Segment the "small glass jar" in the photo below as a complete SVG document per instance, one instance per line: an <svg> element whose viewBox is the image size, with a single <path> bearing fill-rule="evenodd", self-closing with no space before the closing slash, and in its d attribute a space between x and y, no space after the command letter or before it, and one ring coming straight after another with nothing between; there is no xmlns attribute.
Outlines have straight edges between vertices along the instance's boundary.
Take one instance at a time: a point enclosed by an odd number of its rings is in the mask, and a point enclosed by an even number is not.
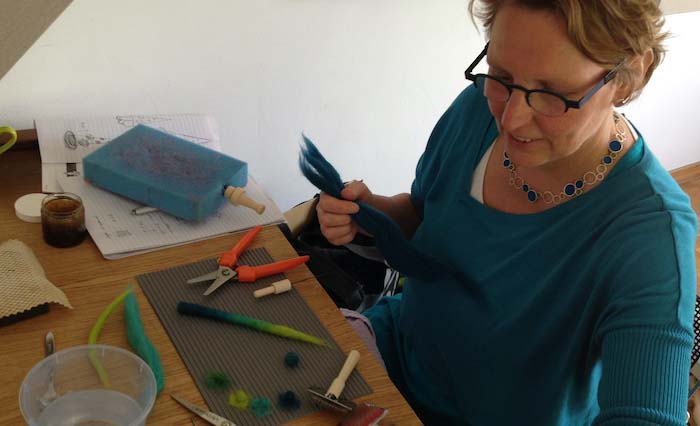
<svg viewBox="0 0 700 426"><path fill-rule="evenodd" d="M44 241L51 246L62 248L75 246L81 243L85 238L87 233L85 225L85 216L83 203L80 197L71 193L57 193L46 196L42 201L41 214L41 221Z"/></svg>

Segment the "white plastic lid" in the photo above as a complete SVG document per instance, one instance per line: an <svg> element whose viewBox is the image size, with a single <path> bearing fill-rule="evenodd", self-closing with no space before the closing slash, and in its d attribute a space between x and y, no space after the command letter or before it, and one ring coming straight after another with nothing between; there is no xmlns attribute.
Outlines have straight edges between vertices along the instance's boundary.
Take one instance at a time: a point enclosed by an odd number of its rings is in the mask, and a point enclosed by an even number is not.
<svg viewBox="0 0 700 426"><path fill-rule="evenodd" d="M47 194L39 193L30 193L18 198L15 202L15 211L18 218L26 222L37 223L41 223L41 207L43 199L47 196Z"/></svg>

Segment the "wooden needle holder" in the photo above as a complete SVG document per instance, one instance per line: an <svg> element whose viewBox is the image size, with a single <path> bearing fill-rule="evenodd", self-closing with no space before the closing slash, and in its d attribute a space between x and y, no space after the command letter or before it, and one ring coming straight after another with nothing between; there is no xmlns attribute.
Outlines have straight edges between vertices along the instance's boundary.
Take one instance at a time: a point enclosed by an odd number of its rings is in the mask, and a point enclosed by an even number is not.
<svg viewBox="0 0 700 426"><path fill-rule="evenodd" d="M262 214L265 210L265 205L258 202L248 197L245 192L244 188L230 186L226 186L224 193L224 197L230 201L234 205L241 205L249 208L253 210L258 214Z"/></svg>

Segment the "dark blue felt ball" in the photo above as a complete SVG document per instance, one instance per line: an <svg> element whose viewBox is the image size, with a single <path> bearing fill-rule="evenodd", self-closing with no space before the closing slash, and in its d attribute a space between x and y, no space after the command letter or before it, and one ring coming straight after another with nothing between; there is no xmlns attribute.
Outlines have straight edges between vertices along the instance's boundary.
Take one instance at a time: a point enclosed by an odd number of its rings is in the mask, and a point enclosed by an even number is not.
<svg viewBox="0 0 700 426"><path fill-rule="evenodd" d="M285 409L290 410L295 410L301 407L301 402L293 391L290 390L279 394L278 401L280 406Z"/></svg>
<svg viewBox="0 0 700 426"><path fill-rule="evenodd" d="M286 366L293 368L297 366L300 360L299 355L295 352L290 351L285 355L284 362Z"/></svg>

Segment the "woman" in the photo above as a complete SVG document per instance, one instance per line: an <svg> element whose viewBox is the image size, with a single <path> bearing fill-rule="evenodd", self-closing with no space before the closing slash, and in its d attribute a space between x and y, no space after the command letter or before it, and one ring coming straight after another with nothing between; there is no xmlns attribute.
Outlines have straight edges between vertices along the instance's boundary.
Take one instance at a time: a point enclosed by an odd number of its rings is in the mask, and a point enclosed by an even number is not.
<svg viewBox="0 0 700 426"><path fill-rule="evenodd" d="M613 108L636 98L662 58L661 16L656 0L487 0L479 10L472 0L469 9L483 21L489 42L465 74L474 83L459 95L437 124L416 169L411 193L385 197L371 193L361 181L347 185L340 200L322 194L317 210L323 234L335 245L350 242L358 230L351 217L358 209L353 200L365 201L390 215L417 246L459 270L465 279L427 282L409 278L401 297L387 298L366 313L375 331L377 344L390 376L426 425L680 425L685 423L695 287L694 245L698 222L686 196L655 158L639 133ZM488 74L475 74L474 69L482 59L488 63Z"/></svg>

